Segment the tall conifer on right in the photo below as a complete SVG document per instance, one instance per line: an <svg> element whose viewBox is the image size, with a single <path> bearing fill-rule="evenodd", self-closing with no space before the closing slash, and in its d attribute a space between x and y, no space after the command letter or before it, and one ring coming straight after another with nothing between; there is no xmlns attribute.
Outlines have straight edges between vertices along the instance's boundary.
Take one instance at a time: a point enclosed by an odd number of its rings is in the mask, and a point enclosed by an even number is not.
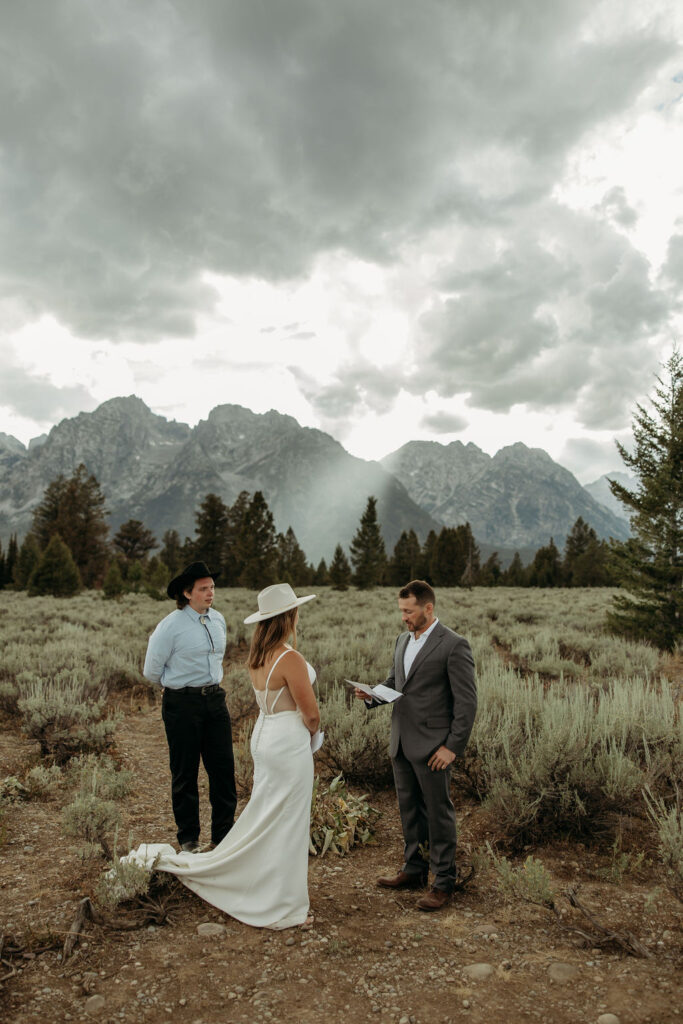
<svg viewBox="0 0 683 1024"><path fill-rule="evenodd" d="M649 641L662 650L673 650L683 634L683 358L677 350L665 364L666 378L658 377L650 412L639 404L634 415L634 450L630 454L622 444L616 443L622 460L637 476L637 485L632 491L615 481L609 481L612 492L630 512L633 537L624 544L614 547L614 568L618 579L627 594L616 594L609 622L614 631L631 638Z"/></svg>

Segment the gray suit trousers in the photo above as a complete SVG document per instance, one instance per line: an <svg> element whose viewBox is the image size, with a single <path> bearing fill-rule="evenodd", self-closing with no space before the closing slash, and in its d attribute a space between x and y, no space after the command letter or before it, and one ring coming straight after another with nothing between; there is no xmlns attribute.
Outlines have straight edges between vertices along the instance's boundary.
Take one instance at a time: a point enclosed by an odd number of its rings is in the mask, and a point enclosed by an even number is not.
<svg viewBox="0 0 683 1024"><path fill-rule="evenodd" d="M404 839L404 872L411 874L427 875L427 865L419 850L421 844L429 843L429 864L433 877L432 885L436 888L448 892L452 892L456 881L455 855L456 851L456 823L454 807L450 797L450 769L432 772L424 760L412 762L406 758L400 743L396 755L392 760L392 764Z"/></svg>

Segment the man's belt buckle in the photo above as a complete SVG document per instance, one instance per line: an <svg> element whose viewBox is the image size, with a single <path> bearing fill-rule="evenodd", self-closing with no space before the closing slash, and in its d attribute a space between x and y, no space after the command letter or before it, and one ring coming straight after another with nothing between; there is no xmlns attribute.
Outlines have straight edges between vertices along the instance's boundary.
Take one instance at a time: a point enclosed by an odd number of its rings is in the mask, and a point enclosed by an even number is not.
<svg viewBox="0 0 683 1024"><path fill-rule="evenodd" d="M216 687L216 684L206 684L199 688L201 695L205 696L209 693L214 691Z"/></svg>

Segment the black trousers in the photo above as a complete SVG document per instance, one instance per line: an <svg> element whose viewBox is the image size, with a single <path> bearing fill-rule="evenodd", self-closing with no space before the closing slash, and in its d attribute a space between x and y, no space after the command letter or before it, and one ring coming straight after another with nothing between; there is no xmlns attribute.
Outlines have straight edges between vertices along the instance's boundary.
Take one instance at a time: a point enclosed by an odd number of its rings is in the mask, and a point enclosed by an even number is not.
<svg viewBox="0 0 683 1024"><path fill-rule="evenodd" d="M168 741L172 782L172 803L179 844L198 840L200 833L198 777L200 758L203 763L209 779L209 795L212 813L211 838L213 843L218 844L233 826L237 799L235 783L231 725L224 690L219 690L203 696L198 692L177 692L165 687L162 702L162 716Z"/></svg>

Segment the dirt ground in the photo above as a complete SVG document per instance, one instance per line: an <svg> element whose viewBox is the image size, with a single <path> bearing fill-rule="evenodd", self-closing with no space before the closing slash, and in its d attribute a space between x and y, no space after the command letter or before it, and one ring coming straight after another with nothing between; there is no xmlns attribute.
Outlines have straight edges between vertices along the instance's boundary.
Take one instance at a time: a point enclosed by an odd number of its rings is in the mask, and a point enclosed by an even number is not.
<svg viewBox="0 0 683 1024"><path fill-rule="evenodd" d="M83 897L92 895L103 862L82 862L60 830L61 801L18 803L6 813L0 855L0 935L23 941L25 953L1 956L0 1019L9 1024L32 1021L175 1022L191 1024L286 1021L319 1022L340 1019L417 1024L458 1021L534 1021L597 1024L603 1014L613 1014L621 1024L665 1024L683 1019L683 910L653 877L654 868L610 882L603 880L613 861L609 850L594 851L573 843L535 850L560 887L581 881L581 898L601 922L619 933L630 932L648 948L650 958L636 958L614 948L580 946L557 926L550 912L527 904L507 904L496 889L491 872L481 871L447 909L429 915L415 908L416 893L394 895L376 888L374 879L401 866L401 832L393 793L380 793L371 800L381 812L374 845L355 850L343 859L332 855L308 860L313 925L281 932L261 931L237 923L179 885L171 923L122 932L90 924L72 956L63 963L57 948L40 953L40 948L62 942ZM118 697L126 718L118 731L116 757L136 774L133 790L125 802L123 836L130 830L134 844L145 840L174 842L166 748L159 706L141 695ZM8 723L0 723L0 776L20 774L36 760L35 749ZM459 802L459 836L464 858L495 834L479 807ZM223 924L222 933L208 937L197 932L199 924ZM202 821L208 822L208 799L202 779ZM468 967L479 964L482 976L472 977Z"/></svg>

